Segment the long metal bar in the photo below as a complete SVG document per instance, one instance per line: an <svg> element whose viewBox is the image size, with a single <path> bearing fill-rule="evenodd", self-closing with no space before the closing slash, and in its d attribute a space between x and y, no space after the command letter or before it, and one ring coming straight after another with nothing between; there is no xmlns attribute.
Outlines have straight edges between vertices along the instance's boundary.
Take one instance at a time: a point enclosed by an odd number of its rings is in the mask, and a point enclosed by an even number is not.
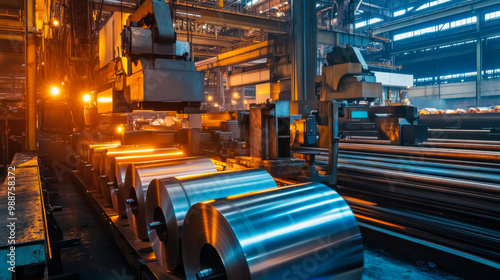
<svg viewBox="0 0 500 280"><path fill-rule="evenodd" d="M417 157L425 157L460 160L469 160L473 161L497 163L500 162L500 153L498 152L485 151L465 150L450 149L430 148L424 149L417 147L409 147L382 145L366 145L360 144L340 143L339 146L340 151L353 151L375 153L412 156ZM300 148L303 149L324 152L326 149L316 148Z"/></svg>
<svg viewBox="0 0 500 280"><path fill-rule="evenodd" d="M36 121L36 0L26 0L25 5L26 39L25 46L26 63L25 61L26 69L26 149L29 151L33 151L37 150Z"/></svg>
<svg viewBox="0 0 500 280"><path fill-rule="evenodd" d="M289 30L289 23L285 20L280 20L232 12L224 10L210 9L193 5L181 3L176 3L176 15L179 19L185 17L194 20L199 20L206 23L242 29L257 29L265 32L279 34L286 34Z"/></svg>

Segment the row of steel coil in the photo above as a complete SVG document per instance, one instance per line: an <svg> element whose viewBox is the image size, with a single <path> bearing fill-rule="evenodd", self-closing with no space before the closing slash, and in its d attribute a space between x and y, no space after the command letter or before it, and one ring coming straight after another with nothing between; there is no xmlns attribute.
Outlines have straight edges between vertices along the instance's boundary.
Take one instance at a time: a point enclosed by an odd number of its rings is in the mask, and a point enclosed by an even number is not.
<svg viewBox="0 0 500 280"><path fill-rule="evenodd" d="M474 107L467 109L444 109L428 108L424 108L420 110L419 109L419 114L422 115L446 114L463 114L484 113L500 113L500 106L492 106L490 107Z"/></svg>
<svg viewBox="0 0 500 280"><path fill-rule="evenodd" d="M500 267L500 177L500 153L493 151L458 149L448 149L428 147L401 147L385 145L341 143L340 147L338 171L338 191L350 205L359 222L373 225L437 244L489 261L496 267ZM316 158L326 162L327 150L323 150L324 155ZM484 145L495 145L489 142Z"/></svg>
<svg viewBox="0 0 500 280"><path fill-rule="evenodd" d="M278 187L274 179L264 170L254 169L219 171L211 160L205 157L187 157L182 151L175 148L159 148L146 145L84 144L77 148L78 168L86 180L98 189L105 201L113 206L120 218L127 219L138 240L149 241L158 262L166 271L177 274L185 272L187 279L361 279L364 260L363 245L357 221L345 200L329 187L316 183L310 183Z"/></svg>

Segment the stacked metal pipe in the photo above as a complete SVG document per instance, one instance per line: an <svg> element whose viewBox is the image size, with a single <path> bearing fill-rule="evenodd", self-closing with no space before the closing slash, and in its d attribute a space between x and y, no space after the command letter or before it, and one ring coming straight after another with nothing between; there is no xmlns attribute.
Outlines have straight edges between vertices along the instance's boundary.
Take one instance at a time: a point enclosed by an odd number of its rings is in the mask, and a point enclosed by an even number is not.
<svg viewBox="0 0 500 280"><path fill-rule="evenodd" d="M346 199L353 209L359 221L427 240L492 261L500 268L500 206L500 153L492 151L453 149L425 148L351 144L342 143L339 157L338 176L338 190ZM326 161L327 152L317 159Z"/></svg>

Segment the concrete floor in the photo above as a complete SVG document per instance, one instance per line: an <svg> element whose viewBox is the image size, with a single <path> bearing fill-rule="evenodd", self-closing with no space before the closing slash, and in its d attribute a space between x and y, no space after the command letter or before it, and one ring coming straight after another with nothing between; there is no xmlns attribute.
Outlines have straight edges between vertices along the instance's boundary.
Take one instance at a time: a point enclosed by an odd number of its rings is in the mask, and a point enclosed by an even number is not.
<svg viewBox="0 0 500 280"><path fill-rule="evenodd" d="M432 263L426 263L422 261L412 264L397 258L381 250L365 249L365 265L363 280L392 280L396 279L401 280L459 280L460 278L442 272L435 268Z"/></svg>
<svg viewBox="0 0 500 280"><path fill-rule="evenodd" d="M136 278L134 275L112 239L107 233L96 215L77 191L68 175L63 177L63 182L50 184L54 187L58 187L58 196L51 196L51 204L64 207L61 212L55 212L55 217L64 233L65 238L81 238L81 245L74 247L63 249L61 252L63 263L63 267L65 274L79 273L79 279L88 280L131 280Z"/></svg>
<svg viewBox="0 0 500 280"><path fill-rule="evenodd" d="M129 280L136 279L128 265L118 250L114 242L106 232L98 218L78 192L70 179L69 175L64 175L62 182L51 183L52 187L58 189L58 195L51 196L51 204L64 207L61 212L56 212L55 216L67 238L81 237L81 245L62 250L63 267L65 274L79 273L79 279L88 280ZM395 279L414 280L457 280L460 279L432 268L432 264L421 263L411 264L379 250L366 249L365 254L365 270L363 280L391 280Z"/></svg>

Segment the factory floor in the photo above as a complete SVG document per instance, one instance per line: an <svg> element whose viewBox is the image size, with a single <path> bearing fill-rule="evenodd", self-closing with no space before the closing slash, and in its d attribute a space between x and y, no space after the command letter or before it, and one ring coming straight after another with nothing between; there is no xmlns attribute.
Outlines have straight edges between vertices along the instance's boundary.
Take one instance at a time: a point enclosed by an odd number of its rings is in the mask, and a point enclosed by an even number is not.
<svg viewBox="0 0 500 280"><path fill-rule="evenodd" d="M112 238L108 235L97 215L82 197L71 179L70 174L66 173L60 180L54 179L51 185L52 193L50 201L53 206L62 206L63 210L54 214L66 238L81 238L81 245L64 249L60 252L62 256L64 275L79 274L79 279L90 280L129 280L136 279L126 261L120 253ZM417 280L431 279L436 280L454 280L459 278L441 272L434 268L432 263L418 262L411 264L388 254L380 250L366 249L365 254L365 270L363 280L390 280L394 279Z"/></svg>

